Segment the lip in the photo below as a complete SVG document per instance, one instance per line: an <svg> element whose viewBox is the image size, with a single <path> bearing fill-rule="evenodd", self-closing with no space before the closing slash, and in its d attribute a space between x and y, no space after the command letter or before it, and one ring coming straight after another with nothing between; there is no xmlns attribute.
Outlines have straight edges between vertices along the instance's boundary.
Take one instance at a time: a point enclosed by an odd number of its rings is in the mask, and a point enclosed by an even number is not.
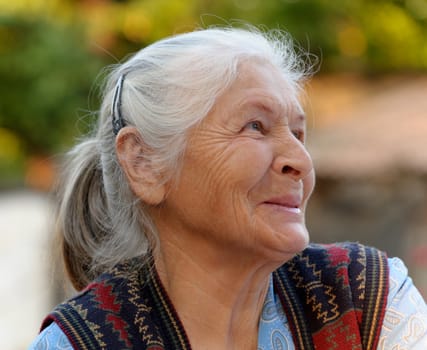
<svg viewBox="0 0 427 350"><path fill-rule="evenodd" d="M263 204L278 206L279 207L287 210L292 212L299 213L301 212L301 208L302 202L301 196L297 195L285 195L287 196L283 196L271 198L263 202Z"/></svg>

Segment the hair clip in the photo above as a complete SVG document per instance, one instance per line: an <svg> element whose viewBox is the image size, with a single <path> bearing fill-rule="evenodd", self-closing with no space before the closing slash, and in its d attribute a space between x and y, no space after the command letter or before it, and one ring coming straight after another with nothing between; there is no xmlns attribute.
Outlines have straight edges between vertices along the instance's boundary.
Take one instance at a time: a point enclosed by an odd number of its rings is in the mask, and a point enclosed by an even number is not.
<svg viewBox="0 0 427 350"><path fill-rule="evenodd" d="M111 111L112 117L113 134L117 135L121 128L123 128L126 124L121 114L121 99L123 84L125 76L123 73L119 78L115 88Z"/></svg>

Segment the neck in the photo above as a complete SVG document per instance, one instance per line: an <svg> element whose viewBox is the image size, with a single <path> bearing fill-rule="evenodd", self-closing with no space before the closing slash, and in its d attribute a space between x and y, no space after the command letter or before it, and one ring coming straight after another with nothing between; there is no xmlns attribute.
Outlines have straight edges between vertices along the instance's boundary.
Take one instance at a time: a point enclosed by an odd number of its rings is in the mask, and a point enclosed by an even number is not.
<svg viewBox="0 0 427 350"><path fill-rule="evenodd" d="M176 309L194 349L257 349L258 324L267 291L270 274L278 266L265 263L259 263L259 259L249 258L245 255L214 248L209 244L194 244L193 240L191 250L184 246L185 239L181 235L179 244L168 240L161 240L161 251L155 258L156 267L166 290Z"/></svg>

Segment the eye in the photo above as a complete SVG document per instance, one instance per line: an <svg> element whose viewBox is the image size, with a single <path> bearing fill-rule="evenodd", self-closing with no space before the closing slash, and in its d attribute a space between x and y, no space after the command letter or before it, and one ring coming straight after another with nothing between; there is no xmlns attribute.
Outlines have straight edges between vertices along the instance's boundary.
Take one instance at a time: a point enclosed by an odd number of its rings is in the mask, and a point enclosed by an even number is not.
<svg viewBox="0 0 427 350"><path fill-rule="evenodd" d="M264 127L262 123L259 121L252 121L247 124L246 124L245 128L250 130L259 131L257 132L262 132L264 131Z"/></svg>
<svg viewBox="0 0 427 350"><path fill-rule="evenodd" d="M295 137L296 138L302 143L306 142L305 141L305 136L304 131L300 130L293 130L292 132Z"/></svg>

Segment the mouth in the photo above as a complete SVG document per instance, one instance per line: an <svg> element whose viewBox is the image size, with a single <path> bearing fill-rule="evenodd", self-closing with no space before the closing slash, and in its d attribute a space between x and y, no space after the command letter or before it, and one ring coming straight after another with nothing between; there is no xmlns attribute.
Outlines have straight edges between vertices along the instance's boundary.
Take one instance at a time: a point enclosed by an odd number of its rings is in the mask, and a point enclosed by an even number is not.
<svg viewBox="0 0 427 350"><path fill-rule="evenodd" d="M277 207L277 209L285 210L286 211L292 213L299 214L302 212L301 207L301 199L297 196L286 196L288 197L273 198L268 200L264 202L264 204Z"/></svg>

